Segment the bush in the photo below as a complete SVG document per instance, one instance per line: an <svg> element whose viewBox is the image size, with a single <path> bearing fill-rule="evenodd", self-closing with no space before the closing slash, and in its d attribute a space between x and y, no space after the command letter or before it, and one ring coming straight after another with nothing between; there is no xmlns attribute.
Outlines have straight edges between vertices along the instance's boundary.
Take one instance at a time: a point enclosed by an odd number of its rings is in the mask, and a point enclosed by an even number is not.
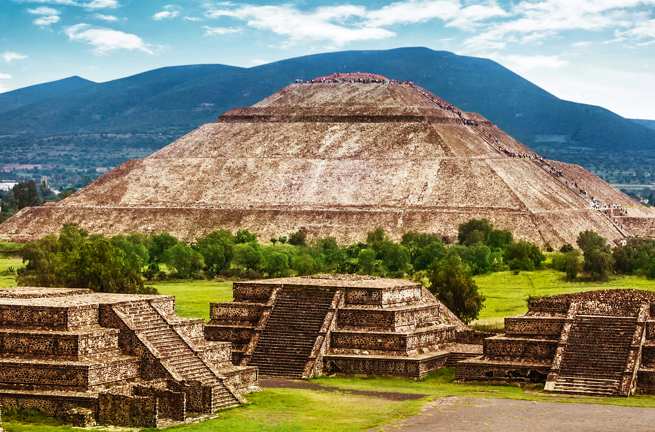
<svg viewBox="0 0 655 432"><path fill-rule="evenodd" d="M408 252L406 250L402 245L391 242L385 242L383 251L382 252L382 263L390 272L403 273L408 270L410 261Z"/></svg>
<svg viewBox="0 0 655 432"><path fill-rule="evenodd" d="M187 279L197 276L197 274L205 265L202 255L191 247L183 243L179 243L167 250L164 256L164 260L169 267L174 269L180 278Z"/></svg>
<svg viewBox="0 0 655 432"><path fill-rule="evenodd" d="M609 280L609 276L613 268L614 262L611 252L607 248L596 246L594 246L584 252L584 270L589 272L591 280L604 281Z"/></svg>
<svg viewBox="0 0 655 432"><path fill-rule="evenodd" d="M368 233L366 243L368 244L372 244L386 240L387 240L387 237L385 231L382 227L377 227L375 230Z"/></svg>
<svg viewBox="0 0 655 432"><path fill-rule="evenodd" d="M508 246L514 242L513 235L511 232L503 230L498 230L494 229L489 235L487 242L488 246L493 249L504 249Z"/></svg>
<svg viewBox="0 0 655 432"><path fill-rule="evenodd" d="M375 269L376 261L376 254L374 250L368 248L360 251L358 255L358 265L361 270L363 274L371 275Z"/></svg>
<svg viewBox="0 0 655 432"><path fill-rule="evenodd" d="M488 239L490 234L493 230L493 225L488 219L472 219L467 222L460 224L458 228L458 240L459 244L472 245L470 244L485 243Z"/></svg>
<svg viewBox="0 0 655 432"><path fill-rule="evenodd" d="M307 254L302 254L292 258L292 269L296 271L300 277L301 276L310 275L320 273L321 269L320 263L315 260L311 255Z"/></svg>
<svg viewBox="0 0 655 432"><path fill-rule="evenodd" d="M521 241L519 242L510 244L507 248L504 255L504 260L512 270L517 270L532 271L541 267L542 262L545 260L545 256L541 252L537 246L527 241Z"/></svg>
<svg viewBox="0 0 655 432"><path fill-rule="evenodd" d="M289 276L290 272L289 258L286 254L279 252L273 252L265 254L263 259L262 270L267 273L271 277L285 277Z"/></svg>
<svg viewBox="0 0 655 432"><path fill-rule="evenodd" d="M559 250L559 252L564 253L570 252L576 249L570 244L564 244Z"/></svg>
<svg viewBox="0 0 655 432"><path fill-rule="evenodd" d="M468 323L477 318L486 298L478 291L478 287L473 279L469 266L465 263L456 255L452 255L441 261L433 263L430 267L429 272L429 280L431 284L429 289L441 302L464 322Z"/></svg>
<svg viewBox="0 0 655 432"><path fill-rule="evenodd" d="M598 247L602 248L606 247L607 241L597 233L592 230L588 230L579 233L578 238L576 243L580 249L584 252L589 250L594 247Z"/></svg>
<svg viewBox="0 0 655 432"><path fill-rule="evenodd" d="M164 255L168 249L176 245L179 241L169 233L161 233L163 234L153 235L148 238L146 244L149 254L149 258L151 262L163 262Z"/></svg>
<svg viewBox="0 0 655 432"><path fill-rule="evenodd" d="M249 230L245 229L241 230L238 230L236 235L235 238L236 243L239 244L249 243L253 243L258 241L257 235L253 233L249 232ZM223 231L225 230L220 230Z"/></svg>
<svg viewBox="0 0 655 432"><path fill-rule="evenodd" d="M566 273L566 279L571 280L575 279L580 271L582 271L582 264L580 261L580 256L581 254L579 250L574 249L567 253L559 253L554 256L552 262L552 267L556 270Z"/></svg>
<svg viewBox="0 0 655 432"><path fill-rule="evenodd" d="M205 264L205 270L211 275L220 274L230 267L230 264L233 258L236 239L229 230L216 230L204 237L199 239L196 245L196 249L203 257ZM242 234L242 238L247 237Z"/></svg>
<svg viewBox="0 0 655 432"><path fill-rule="evenodd" d="M304 231L300 230L294 233L292 233L289 237L289 241L288 239L289 244L296 246L305 246L306 244L306 234Z"/></svg>
<svg viewBox="0 0 655 432"><path fill-rule="evenodd" d="M234 249L234 263L239 266L243 267L246 271L253 270L259 270L263 260L263 256L260 245L256 243L237 244Z"/></svg>

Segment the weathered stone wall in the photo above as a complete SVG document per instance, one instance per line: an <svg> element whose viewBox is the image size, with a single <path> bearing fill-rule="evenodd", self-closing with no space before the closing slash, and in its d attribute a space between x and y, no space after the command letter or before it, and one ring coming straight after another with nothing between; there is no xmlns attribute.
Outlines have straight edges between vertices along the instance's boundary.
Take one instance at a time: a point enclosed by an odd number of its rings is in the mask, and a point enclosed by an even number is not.
<svg viewBox="0 0 655 432"><path fill-rule="evenodd" d="M565 319L564 317L542 317L520 316L504 318L506 335L523 335L527 336L534 335L559 337L563 327Z"/></svg>
<svg viewBox="0 0 655 432"><path fill-rule="evenodd" d="M340 329L353 329L355 328L373 330L406 330L415 328L427 323L434 322L436 317L440 317L438 305L428 304L430 305L421 305L414 308L406 308L398 310L388 309L365 309L351 308L347 307L339 309L338 318L338 325Z"/></svg>
<svg viewBox="0 0 655 432"><path fill-rule="evenodd" d="M113 329L102 329L98 328L88 332L75 333L44 331L32 331L8 329L0 329L0 352L30 356L55 356L65 359L77 360L84 358L90 358L110 354L120 353L118 345L118 331Z"/></svg>
<svg viewBox="0 0 655 432"><path fill-rule="evenodd" d="M501 358L505 359L518 358L528 360L539 359L539 358L551 360L555 356L558 340L553 340L514 338L510 338L502 336L497 336L486 339L484 345L484 355L489 358Z"/></svg>
<svg viewBox="0 0 655 432"><path fill-rule="evenodd" d="M134 387L134 396L141 396L155 398L158 400L158 418L165 418L177 421L185 421L186 417L186 394L183 392L177 392L170 390L155 387L155 386L140 385Z"/></svg>
<svg viewBox="0 0 655 432"><path fill-rule="evenodd" d="M145 427L156 428L158 423L158 401L155 397L134 396L130 396L108 393L99 393L98 398L99 403L98 416L100 424L128 427Z"/></svg>
<svg viewBox="0 0 655 432"><path fill-rule="evenodd" d="M96 325L98 322L98 306L77 307L27 306L17 307L13 305L0 305L0 325L31 329L45 328L55 330L69 330Z"/></svg>

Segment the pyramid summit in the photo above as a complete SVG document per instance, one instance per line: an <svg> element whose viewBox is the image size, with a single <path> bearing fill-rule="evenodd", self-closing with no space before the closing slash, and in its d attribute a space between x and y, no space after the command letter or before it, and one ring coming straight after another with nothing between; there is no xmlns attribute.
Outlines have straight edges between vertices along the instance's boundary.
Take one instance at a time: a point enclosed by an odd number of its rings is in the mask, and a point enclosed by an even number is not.
<svg viewBox="0 0 655 432"><path fill-rule="evenodd" d="M342 244L363 240L368 232L381 225L393 239L410 230L455 237L459 224L474 218L489 218L497 228L511 230L516 238L553 246L574 242L579 232L590 228L614 242L630 234L651 235L655 230L655 212L639 207L638 203L578 166L545 160L477 114L465 112L412 83L395 81L373 74L335 74L308 82L299 80L249 108L236 108L220 116L216 122L199 128L145 159L128 161L60 203L24 209L0 226L0 239L27 242L61 229L62 223L76 223L91 232L113 235L139 231L145 233L168 232L190 242L217 229L249 229L265 239L305 229L309 238L333 236Z"/></svg>

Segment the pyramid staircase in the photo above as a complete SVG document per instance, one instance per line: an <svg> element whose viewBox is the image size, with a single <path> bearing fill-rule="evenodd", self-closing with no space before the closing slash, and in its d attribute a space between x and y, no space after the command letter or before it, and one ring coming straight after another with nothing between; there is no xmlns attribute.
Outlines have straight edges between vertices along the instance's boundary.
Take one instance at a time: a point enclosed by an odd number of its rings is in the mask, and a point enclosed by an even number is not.
<svg viewBox="0 0 655 432"><path fill-rule="evenodd" d="M203 385L212 387L214 410L232 407L239 405L240 401L223 383L190 346L172 327L149 302L135 302L126 304L114 305L114 309L123 320L140 339L146 341L159 352L156 356L167 370L181 379L191 381L200 381Z"/></svg>
<svg viewBox="0 0 655 432"><path fill-rule="evenodd" d="M338 294L331 290L317 290L287 289L283 288L279 294L265 328L260 336L250 361L249 366L258 366L260 376L272 377L303 378L318 338L332 304Z"/></svg>
<svg viewBox="0 0 655 432"><path fill-rule="evenodd" d="M637 326L637 319L629 317L617 317L578 315L573 320L559 370L559 374L551 390L560 393L587 395L614 396L628 396L621 389L621 385L626 372L633 373L628 370L632 342Z"/></svg>

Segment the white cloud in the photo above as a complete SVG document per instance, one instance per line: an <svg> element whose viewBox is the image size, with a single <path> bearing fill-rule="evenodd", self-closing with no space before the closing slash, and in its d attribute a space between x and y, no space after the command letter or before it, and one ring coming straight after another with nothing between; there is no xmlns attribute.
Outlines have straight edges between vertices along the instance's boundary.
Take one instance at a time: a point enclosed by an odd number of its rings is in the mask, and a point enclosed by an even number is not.
<svg viewBox="0 0 655 432"><path fill-rule="evenodd" d="M60 19L60 17L56 15L51 15L53 16L45 16L38 18L37 19L33 21L33 23L42 27L46 27L58 22Z"/></svg>
<svg viewBox="0 0 655 432"><path fill-rule="evenodd" d="M164 10L160 12L153 15L153 19L158 21L160 20L167 19L171 19L179 15L180 11L176 9L176 7L172 5L166 5L168 6L164 6Z"/></svg>
<svg viewBox="0 0 655 432"><path fill-rule="evenodd" d="M564 31L580 30L597 32L612 29L632 27L643 16L642 7L655 4L655 0L544 0L538 1L524 0L512 7L511 12L512 19L491 25L481 33L466 40L464 44L477 50L498 49L504 48L508 42L519 41L525 43L541 42L542 39L555 36Z"/></svg>
<svg viewBox="0 0 655 432"><path fill-rule="evenodd" d="M631 29L624 31L616 31L615 34L618 40L624 40L628 38L632 38L639 41L647 40L644 42L637 43L638 46L646 46L655 43L655 19L649 20L639 22Z"/></svg>
<svg viewBox="0 0 655 432"><path fill-rule="evenodd" d="M93 52L98 55L102 55L117 50L141 51L152 54L151 45L146 43L139 37L133 34L128 34L123 32L105 28L92 28L87 24L82 23L67 28L65 32L71 40L87 43L94 46Z"/></svg>
<svg viewBox="0 0 655 432"><path fill-rule="evenodd" d="M216 18L225 16L247 21L247 25L262 30L269 30L276 34L287 37L290 44L303 40L330 40L338 46L348 42L363 40L371 40L387 38L396 34L382 28L364 27L348 27L343 24L348 19L365 15L366 11L365 7L348 5L318 8L311 12L302 12L292 6L287 5L279 6L256 6L246 5L233 9L209 9L205 15L209 18Z"/></svg>
<svg viewBox="0 0 655 432"><path fill-rule="evenodd" d="M205 36L217 35L221 35L234 33L238 33L242 31L242 29L238 28L223 28L215 27L203 26L202 28L206 29Z"/></svg>
<svg viewBox="0 0 655 432"><path fill-rule="evenodd" d="M119 6L118 0L47 0L13 0L19 3L46 4L67 6L71 6L82 7L91 10L109 8L115 8Z"/></svg>
<svg viewBox="0 0 655 432"><path fill-rule="evenodd" d="M257 66L266 64L270 63L270 62L266 60L256 59L251 61L253 62L252 63Z"/></svg>
<svg viewBox="0 0 655 432"><path fill-rule="evenodd" d="M10 52L8 51L0 55L4 60L8 63L14 60L20 60L28 58L28 56L27 55L23 55L15 52Z"/></svg>
<svg viewBox="0 0 655 432"><path fill-rule="evenodd" d="M118 21L118 18L112 15L106 15L97 13L92 16L96 18L96 19L105 20L103 21L113 22Z"/></svg>
<svg viewBox="0 0 655 432"><path fill-rule="evenodd" d="M28 9L28 12L35 15L58 15L61 13L59 10L49 7L44 6L34 9Z"/></svg>
<svg viewBox="0 0 655 432"><path fill-rule="evenodd" d="M590 41L580 41L582 42L573 43L571 46L574 48L583 48L588 46L592 44L591 43Z"/></svg>
<svg viewBox="0 0 655 432"><path fill-rule="evenodd" d="M6 80L8 79L12 79L12 76L8 74L0 73L0 79Z"/></svg>
<svg viewBox="0 0 655 432"><path fill-rule="evenodd" d="M192 17L186 16L182 19L195 22L196 21L200 21L203 19L198 17Z"/></svg>

